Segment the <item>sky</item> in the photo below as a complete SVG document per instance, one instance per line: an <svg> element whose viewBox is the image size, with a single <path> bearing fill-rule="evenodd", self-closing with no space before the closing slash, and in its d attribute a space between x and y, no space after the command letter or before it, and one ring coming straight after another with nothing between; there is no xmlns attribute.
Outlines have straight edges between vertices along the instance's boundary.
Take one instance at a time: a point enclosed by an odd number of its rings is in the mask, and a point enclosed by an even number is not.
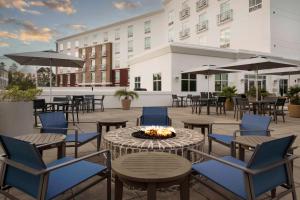
<svg viewBox="0 0 300 200"><path fill-rule="evenodd" d="M55 50L55 40L59 38L95 28L121 20L152 11L161 8L162 0L0 0L0 62L5 62L8 66L12 62L4 58L3 54L33 51L48 50Z"/></svg>

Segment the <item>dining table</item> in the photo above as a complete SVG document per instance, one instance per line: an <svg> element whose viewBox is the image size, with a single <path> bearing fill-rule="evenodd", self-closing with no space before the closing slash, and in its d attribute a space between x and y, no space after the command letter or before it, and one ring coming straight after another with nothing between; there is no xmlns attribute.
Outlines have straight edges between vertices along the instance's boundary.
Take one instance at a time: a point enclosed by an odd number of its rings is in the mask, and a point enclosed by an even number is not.
<svg viewBox="0 0 300 200"><path fill-rule="evenodd" d="M268 106L271 107L275 105L276 101L277 100L258 100L256 101L251 101L249 102L253 109L253 113L256 114L264 114L264 113Z"/></svg>

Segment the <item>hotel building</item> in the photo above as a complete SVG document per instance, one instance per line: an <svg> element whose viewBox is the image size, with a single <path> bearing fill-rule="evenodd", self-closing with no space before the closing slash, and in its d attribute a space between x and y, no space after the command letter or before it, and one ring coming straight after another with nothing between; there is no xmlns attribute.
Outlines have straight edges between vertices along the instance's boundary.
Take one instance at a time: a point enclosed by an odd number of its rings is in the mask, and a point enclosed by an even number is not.
<svg viewBox="0 0 300 200"><path fill-rule="evenodd" d="M299 12L300 4L299 0L203 0L164 0L163 9L88 31L66 37L57 40L57 50L64 53L81 57L86 59L85 68L76 70L69 68L57 68L57 86L125 86L129 85L131 89L144 88L150 91L170 91L176 93L196 93L207 90L207 77L201 75L183 74L181 72L204 65L221 65L255 56L263 56L280 58L300 65L300 16ZM236 85L240 93L245 92L254 85L255 76L250 71L232 74L224 74L213 76L210 80L211 91L221 91L224 86L231 85ZM279 93L279 88L284 88L286 93L288 85L287 77L269 76L258 76L260 86L273 93ZM300 84L300 76L292 76L290 84Z"/></svg>

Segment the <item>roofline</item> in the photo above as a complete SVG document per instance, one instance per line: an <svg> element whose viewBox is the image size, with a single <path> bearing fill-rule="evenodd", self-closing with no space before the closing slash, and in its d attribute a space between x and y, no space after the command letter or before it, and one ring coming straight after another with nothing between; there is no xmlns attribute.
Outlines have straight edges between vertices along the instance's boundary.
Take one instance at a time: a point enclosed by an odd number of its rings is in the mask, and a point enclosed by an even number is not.
<svg viewBox="0 0 300 200"><path fill-rule="evenodd" d="M64 40L69 39L86 34L90 33L104 29L114 26L115 26L130 22L131 21L136 20L140 18L143 18L155 15L163 12L164 10L165 9L161 9L157 10L140 15L134 17L119 21L108 24L103 26L82 32L57 39L56 42L56 43L61 41Z"/></svg>

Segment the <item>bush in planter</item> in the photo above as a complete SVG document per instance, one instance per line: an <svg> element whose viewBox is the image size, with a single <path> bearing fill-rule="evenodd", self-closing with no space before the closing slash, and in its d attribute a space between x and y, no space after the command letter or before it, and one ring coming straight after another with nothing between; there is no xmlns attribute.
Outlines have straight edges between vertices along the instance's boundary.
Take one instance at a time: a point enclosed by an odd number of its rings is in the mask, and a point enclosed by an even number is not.
<svg viewBox="0 0 300 200"><path fill-rule="evenodd" d="M294 87L290 87L288 92L288 96L290 100L290 104L288 106L289 116L294 117L300 118L300 96L299 98L300 87L298 86L292 86Z"/></svg>
<svg viewBox="0 0 300 200"><path fill-rule="evenodd" d="M259 87L258 94L259 98L257 99L261 99L262 96L263 98L269 96L270 94L267 90L263 89L260 89ZM247 93L247 96L254 99L256 98L256 87L251 87Z"/></svg>
<svg viewBox="0 0 300 200"><path fill-rule="evenodd" d="M233 105L232 96L233 98L236 94L237 90L235 86L230 87L228 86L229 87L224 87L220 95L223 96L227 97L226 98L226 101L225 106L226 110L233 110Z"/></svg>
<svg viewBox="0 0 300 200"><path fill-rule="evenodd" d="M139 97L138 93L137 93L133 91L129 91L125 88L126 89L121 89L116 91L114 95L115 96L119 97L120 100L123 96L124 98L120 101L122 101L122 108L125 110L129 110L130 108L131 100L132 100Z"/></svg>
<svg viewBox="0 0 300 200"><path fill-rule="evenodd" d="M13 86L8 90L3 93L2 100L5 101L14 102L18 102L22 101L26 102L34 100L36 97L42 93L42 90L40 89L33 88L25 90L20 90L18 86Z"/></svg>

